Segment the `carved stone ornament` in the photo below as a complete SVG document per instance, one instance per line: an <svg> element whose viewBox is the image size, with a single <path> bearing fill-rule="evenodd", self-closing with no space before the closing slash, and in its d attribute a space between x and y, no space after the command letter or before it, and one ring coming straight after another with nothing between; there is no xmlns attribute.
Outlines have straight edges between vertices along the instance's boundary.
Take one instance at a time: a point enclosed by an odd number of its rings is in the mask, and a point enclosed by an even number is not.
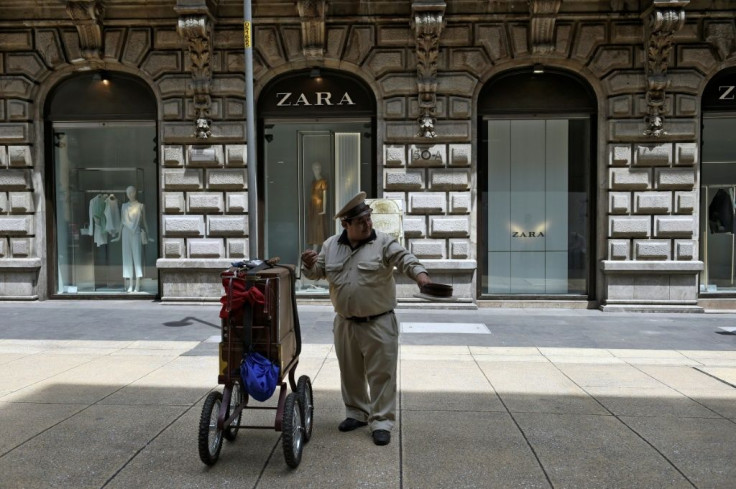
<svg viewBox="0 0 736 489"><path fill-rule="evenodd" d="M93 59L100 59L103 41L102 30L102 19L104 12L103 0L68 0L66 4L66 11L74 23L79 35L81 52L83 57L88 60Z"/></svg>
<svg viewBox="0 0 736 489"><path fill-rule="evenodd" d="M562 0L528 0L530 9L531 20L529 34L529 41L533 54L546 54L552 52L555 46L554 41L555 25L557 14L562 4Z"/></svg>
<svg viewBox="0 0 736 489"><path fill-rule="evenodd" d="M654 6L649 15L647 43L646 49L647 57L646 69L647 79L647 87L646 98L648 114L645 119L647 130L643 133L648 136L658 137L668 134L664 129L665 97L665 92L670 83L667 75L668 61L672 47L672 38L674 33L681 29L685 21L685 14L684 7L690 1L674 0L667 2L655 0Z"/></svg>
<svg viewBox="0 0 736 489"><path fill-rule="evenodd" d="M419 108L419 129L418 136L429 138L437 137L434 129L435 121L437 78L437 60L439 52L440 35L445 25L444 13L446 6L445 2L441 0L426 0L412 2L412 17L411 26L414 32L416 44L417 64L417 77Z"/></svg>
<svg viewBox="0 0 736 489"><path fill-rule="evenodd" d="M205 139L211 137L211 122L209 118L211 106L211 98L210 94L212 79L211 67L212 51L211 41L212 37L212 28L207 15L186 15L179 18L177 30L180 36L188 42L188 51L191 62L191 68L194 96L194 107L196 115L196 129L195 136L200 139Z"/></svg>
<svg viewBox="0 0 736 489"><path fill-rule="evenodd" d="M736 33L733 24L729 22L730 23L715 23L707 25L706 36L706 41L715 47L722 61L728 58L736 52Z"/></svg>
<svg viewBox="0 0 736 489"><path fill-rule="evenodd" d="M327 4L326 0L298 0L297 5L298 10L301 21L301 30L303 54L308 59L322 59L324 54L325 42L325 15L327 8Z"/></svg>

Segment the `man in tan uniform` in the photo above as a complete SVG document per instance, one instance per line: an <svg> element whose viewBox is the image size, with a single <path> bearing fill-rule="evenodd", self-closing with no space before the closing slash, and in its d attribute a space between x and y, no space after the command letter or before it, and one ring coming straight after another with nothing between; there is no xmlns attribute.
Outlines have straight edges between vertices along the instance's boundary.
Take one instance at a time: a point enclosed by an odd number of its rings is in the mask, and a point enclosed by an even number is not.
<svg viewBox="0 0 736 489"><path fill-rule="evenodd" d="M374 442L378 445L390 444L390 432L395 421L397 360L398 356L398 323L393 312L396 302L395 282L393 277L394 267L421 286L430 282L429 276L421 263L392 237L382 232L373 230L371 218L371 209L365 202L366 192L360 192L334 216L340 219L344 232L326 239L319 254L312 250L305 250L301 256L303 273L311 280L327 278L330 288L330 297L336 313L333 332L336 352L341 374L341 389L347 417L338 427L340 431L350 431L370 424Z"/></svg>

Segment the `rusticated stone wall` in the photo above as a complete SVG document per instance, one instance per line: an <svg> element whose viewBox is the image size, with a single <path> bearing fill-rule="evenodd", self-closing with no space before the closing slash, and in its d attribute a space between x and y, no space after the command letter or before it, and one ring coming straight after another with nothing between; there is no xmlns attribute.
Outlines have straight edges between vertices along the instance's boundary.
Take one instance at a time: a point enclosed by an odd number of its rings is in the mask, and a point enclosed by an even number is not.
<svg viewBox="0 0 736 489"><path fill-rule="evenodd" d="M665 92L664 134L654 136L648 132L647 117L650 110L647 76L642 66L647 64L647 53L652 51L652 34L647 32L646 23L652 19L644 14L643 43L636 43L637 34L629 37L630 48L620 45L605 48L611 53L607 59L617 59L611 72L599 74L606 97L605 125L600 129L605 140L605 173L599 176L601 205L606 211L597 235L606 238L606 248L600 265L604 274L599 283L602 307L608 310L701 310L698 306L698 275L704 266L699 255L699 150L700 124L699 97L710 75L715 74L727 59L714 45L718 42L712 34L723 20L705 18L700 13L686 14L683 25L671 34L671 45L663 48L668 85Z"/></svg>
<svg viewBox="0 0 736 489"><path fill-rule="evenodd" d="M482 238L478 221L476 98L482 86L500 72L539 64L576 73L588 82L599 100L595 166L597 180L591 195L597 201L594 235L595 299L605 307L694 309L697 301L697 276L702 265L699 254L699 140L700 96L706 81L723 68L736 65L733 11L685 10L684 22L662 35L652 28L651 11L573 13L563 3L541 17L525 12L485 15L448 11L438 32L433 138L422 137L418 121L424 110L418 98L418 42L409 11L405 17L374 11L370 17L331 17L329 7L325 15L323 46L310 46L306 58L299 13L280 10L278 16L253 20L256 93L281 73L318 66L346 71L364 80L373 89L378 102L377 167L379 197L404 200L406 243L410 250L436 269L435 279L451 282L463 296L476 296L476 260ZM212 53L207 55L210 138L196 139L195 83L188 41L176 30L179 19L173 0L171 17L154 21L117 19L109 23L99 19L101 41L96 56L94 36L82 39L69 16L14 24L3 22L0 35L0 298L34 298L46 295L48 200L44 186L47 171L41 103L57 82L79 70L104 69L135 74L151 85L159 104L160 184L160 268L165 298L218 297L216 279L201 292L194 285L231 260L248 257L248 198L242 34L240 18L211 18L208 33ZM653 135L653 101L662 96L662 134ZM667 77L666 89L655 91L651 75L658 70ZM679 8L683 2L657 3L662 8ZM652 62L652 49L661 56Z"/></svg>
<svg viewBox="0 0 736 489"><path fill-rule="evenodd" d="M163 258L229 258L240 259L248 257L248 223L247 219L248 205L245 148L243 144L206 146L210 150L215 150L204 158L197 156L197 146L185 145L164 145L163 152L162 185L162 212Z"/></svg>
<svg viewBox="0 0 736 489"><path fill-rule="evenodd" d="M217 122L208 146L215 151L203 157L192 156L203 142L195 138L190 60L186 53L186 43L176 31L176 20L174 16L170 26L135 25L104 28L101 34L104 41L98 57L85 56L78 35L69 19L57 19L58 27L26 27L0 32L0 73L2 84L0 110L0 234L0 298L33 298L46 296L46 267L49 263L46 247L46 217L45 198L46 157L41 139L44 98L58 81L81 70L102 69L136 74L149 83L159 102L161 154L161 193L159 206L162 212L158 224L162 238L159 253L163 258L197 259L206 258L240 259L248 256L247 205L247 180L246 176L242 34L230 28L215 34L218 47L211 62L215 72L212 80L210 117Z"/></svg>

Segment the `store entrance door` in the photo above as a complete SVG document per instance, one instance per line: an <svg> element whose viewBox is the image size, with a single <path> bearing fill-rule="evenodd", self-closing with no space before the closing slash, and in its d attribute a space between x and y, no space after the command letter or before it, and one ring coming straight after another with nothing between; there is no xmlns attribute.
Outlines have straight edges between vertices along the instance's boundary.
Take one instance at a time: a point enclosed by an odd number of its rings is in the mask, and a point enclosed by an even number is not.
<svg viewBox="0 0 736 489"><path fill-rule="evenodd" d="M370 121L320 121L305 123L265 121L264 156L265 203L264 224L265 257L279 256L283 262L297 264L302 251L309 248L319 251L325 239L341 230L339 223L334 220L334 214L358 192L369 188L371 179ZM300 276L296 287L299 294L327 294L327 283L323 281L312 281Z"/></svg>
<svg viewBox="0 0 736 489"><path fill-rule="evenodd" d="M307 247L320 252L323 241L342 229L334 219L334 214L358 192L365 191L369 198L375 196L377 173L374 136L376 108L375 96L367 84L352 74L334 70L315 68L282 74L263 87L258 100L259 126L259 202L262 213L262 258L280 257L282 263L297 265L297 291L298 295L325 296L328 291L326 281L313 282L299 275L300 255Z"/></svg>

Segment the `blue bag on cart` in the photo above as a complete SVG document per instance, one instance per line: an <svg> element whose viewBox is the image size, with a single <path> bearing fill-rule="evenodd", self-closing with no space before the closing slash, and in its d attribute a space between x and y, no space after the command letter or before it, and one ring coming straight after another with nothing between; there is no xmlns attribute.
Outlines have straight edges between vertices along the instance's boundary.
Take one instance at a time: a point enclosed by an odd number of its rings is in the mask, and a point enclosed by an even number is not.
<svg viewBox="0 0 736 489"><path fill-rule="evenodd" d="M240 369L241 376L245 389L250 396L256 400L262 402L270 398L273 394L278 383L279 373L279 366L274 364L268 359L259 353L255 352L249 352L242 363Z"/></svg>

